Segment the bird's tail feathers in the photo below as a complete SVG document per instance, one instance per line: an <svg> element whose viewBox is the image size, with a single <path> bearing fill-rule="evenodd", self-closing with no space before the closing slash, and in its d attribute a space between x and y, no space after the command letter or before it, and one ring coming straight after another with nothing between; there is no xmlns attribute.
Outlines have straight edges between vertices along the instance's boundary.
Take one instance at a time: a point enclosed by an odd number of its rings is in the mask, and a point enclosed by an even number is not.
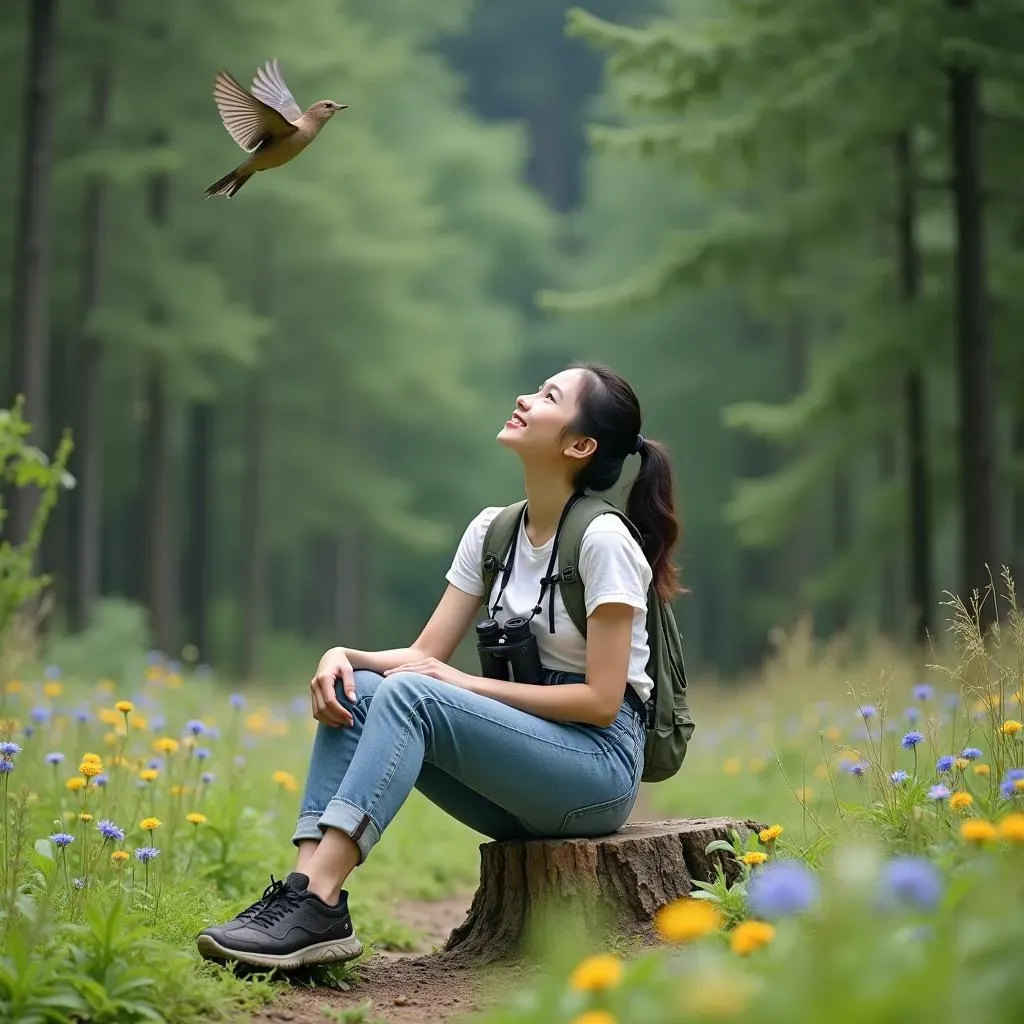
<svg viewBox="0 0 1024 1024"><path fill-rule="evenodd" d="M242 173L239 168L236 168L208 187L205 191L204 195L207 199L220 194L230 198L247 182L252 175L251 173Z"/></svg>

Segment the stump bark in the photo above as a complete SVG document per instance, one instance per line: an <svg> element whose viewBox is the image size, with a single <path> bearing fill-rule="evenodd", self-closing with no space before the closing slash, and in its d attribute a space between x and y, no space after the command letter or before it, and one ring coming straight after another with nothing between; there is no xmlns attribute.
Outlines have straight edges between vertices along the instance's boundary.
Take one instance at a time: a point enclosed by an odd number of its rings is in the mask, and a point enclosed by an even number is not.
<svg viewBox="0 0 1024 1024"><path fill-rule="evenodd" d="M653 916L660 907L692 891L694 881L713 882L720 865L730 883L738 877L739 867L734 858L723 852L705 853L707 845L717 839L730 841L733 829L743 838L765 827L752 820L718 818L629 823L612 835L590 838L508 841L481 844L481 879L464 923L453 930L438 955L471 963L487 963L513 958L524 952L524 942L539 913L555 925L564 915L589 931L612 931L618 936L653 938Z"/></svg>

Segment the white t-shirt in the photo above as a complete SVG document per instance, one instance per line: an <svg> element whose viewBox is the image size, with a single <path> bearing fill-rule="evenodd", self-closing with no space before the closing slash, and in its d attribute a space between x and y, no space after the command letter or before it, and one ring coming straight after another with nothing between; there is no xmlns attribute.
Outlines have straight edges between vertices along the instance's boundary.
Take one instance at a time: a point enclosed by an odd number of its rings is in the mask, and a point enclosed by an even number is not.
<svg viewBox="0 0 1024 1024"><path fill-rule="evenodd" d="M601 514L588 525L582 539L578 569L584 582L586 615L603 603L622 603L634 607L632 639L627 680L645 702L654 686L646 671L649 653L646 625L648 591L653 572L639 546L617 514ZM584 674L586 670L586 641L567 614L557 583L554 590L554 634L550 633L549 591L545 593L542 612L533 618L530 626L537 639L540 659L546 669ZM546 573L554 539L539 547L534 547L527 536L524 519L520 527L511 577L495 619L502 625L513 616L529 617L538 600L541 579ZM445 579L464 592L482 598L484 589L481 565L484 540L487 528L500 511L501 506L484 508L467 526ZM500 572L488 600L488 608L492 607L501 586Z"/></svg>

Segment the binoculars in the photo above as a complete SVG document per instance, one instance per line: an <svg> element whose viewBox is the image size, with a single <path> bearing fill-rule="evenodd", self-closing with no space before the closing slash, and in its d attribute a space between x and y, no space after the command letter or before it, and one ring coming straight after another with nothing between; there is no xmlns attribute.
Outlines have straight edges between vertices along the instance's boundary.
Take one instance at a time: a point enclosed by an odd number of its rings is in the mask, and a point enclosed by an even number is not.
<svg viewBox="0 0 1024 1024"><path fill-rule="evenodd" d="M483 677L526 683L538 683L542 681L543 671L536 638L530 627L530 620L521 616L509 618L503 629L493 617L476 623L477 647Z"/></svg>

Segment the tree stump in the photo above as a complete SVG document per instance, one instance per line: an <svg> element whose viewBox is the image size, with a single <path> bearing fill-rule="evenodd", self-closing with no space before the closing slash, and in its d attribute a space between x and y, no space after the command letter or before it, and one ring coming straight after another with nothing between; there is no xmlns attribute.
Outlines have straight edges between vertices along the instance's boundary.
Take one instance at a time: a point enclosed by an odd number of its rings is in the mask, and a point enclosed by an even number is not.
<svg viewBox="0 0 1024 1024"><path fill-rule="evenodd" d="M740 874L736 859L722 852L704 853L708 844L717 839L729 841L734 828L743 838L765 827L755 821L720 818L628 823L612 835L590 838L504 841L481 844L481 879L465 921L452 931L439 956L475 964L512 959L523 952L524 941L539 913L552 922L570 918L591 932L606 930L621 936L653 938L653 916L660 907L692 891L694 881L714 882L720 865L730 883Z"/></svg>

